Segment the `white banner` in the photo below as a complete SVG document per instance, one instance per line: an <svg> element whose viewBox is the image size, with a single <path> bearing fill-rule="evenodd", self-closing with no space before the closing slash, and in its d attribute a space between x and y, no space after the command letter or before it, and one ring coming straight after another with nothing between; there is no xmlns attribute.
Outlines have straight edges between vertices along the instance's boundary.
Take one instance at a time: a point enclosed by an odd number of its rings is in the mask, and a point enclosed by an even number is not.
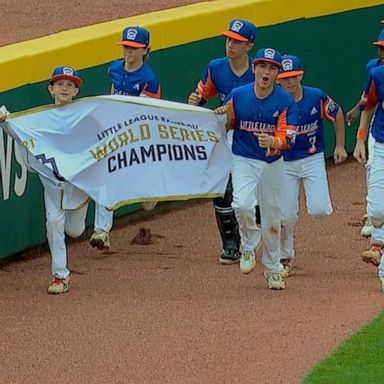
<svg viewBox="0 0 384 384"><path fill-rule="evenodd" d="M121 96L101 96L81 99L64 106L46 106L10 115L7 121L3 126L5 130L28 149L27 163L32 168L56 181L63 179L68 201L78 192L66 184L69 183L84 192L97 202L113 209L132 203L150 201L183 200L198 198L210 198L223 195L226 186L231 165L231 153L226 143L225 124L225 117L216 115L208 109L178 103L139 97Z"/></svg>

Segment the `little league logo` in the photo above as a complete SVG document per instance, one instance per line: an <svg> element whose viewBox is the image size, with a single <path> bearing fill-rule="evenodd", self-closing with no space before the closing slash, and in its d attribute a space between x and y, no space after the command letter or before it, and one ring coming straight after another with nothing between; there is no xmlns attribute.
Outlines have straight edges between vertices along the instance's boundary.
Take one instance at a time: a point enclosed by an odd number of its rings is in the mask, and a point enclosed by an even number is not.
<svg viewBox="0 0 384 384"><path fill-rule="evenodd" d="M330 98L329 103L327 107L327 109L329 112L333 112L336 108L336 103L331 99Z"/></svg>
<svg viewBox="0 0 384 384"><path fill-rule="evenodd" d="M264 57L268 59L272 59L272 61L275 57L275 55L276 53L274 49L267 48L269 49L266 49L264 53Z"/></svg>
<svg viewBox="0 0 384 384"><path fill-rule="evenodd" d="M284 71L292 71L293 69L293 61L290 59L284 59L282 62L282 67Z"/></svg>
<svg viewBox="0 0 384 384"><path fill-rule="evenodd" d="M234 32L239 32L243 26L244 25L242 21L236 20L233 24L231 30L236 31Z"/></svg>
<svg viewBox="0 0 384 384"><path fill-rule="evenodd" d="M64 67L62 71L63 71L63 75L73 77L73 69L69 67Z"/></svg>
<svg viewBox="0 0 384 384"><path fill-rule="evenodd" d="M137 30L135 29L129 29L126 34L126 39L129 40L133 40L133 42L136 38L137 34Z"/></svg>

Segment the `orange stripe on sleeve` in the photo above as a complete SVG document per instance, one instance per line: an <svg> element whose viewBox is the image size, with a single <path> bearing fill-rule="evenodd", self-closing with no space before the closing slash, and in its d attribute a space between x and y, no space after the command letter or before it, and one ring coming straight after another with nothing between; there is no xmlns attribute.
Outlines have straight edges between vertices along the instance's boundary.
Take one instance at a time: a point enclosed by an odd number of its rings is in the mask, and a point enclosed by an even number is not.
<svg viewBox="0 0 384 384"><path fill-rule="evenodd" d="M211 73L209 69L208 73L208 77L205 84L201 79L199 82L196 89L196 93L197 93L202 96L205 100L207 100L213 97L217 94L217 90L215 85L213 81L212 82Z"/></svg>
<svg viewBox="0 0 384 384"><path fill-rule="evenodd" d="M378 102L377 92L375 83L372 80L369 87L368 93L364 92L361 99L361 104L364 108L366 111L370 110L376 106Z"/></svg>
<svg viewBox="0 0 384 384"><path fill-rule="evenodd" d="M287 140L287 133L288 129L296 130L296 127L293 126L288 128L287 121L287 109L285 109L280 115L278 119L277 127L276 132L274 137L273 135L273 143L272 147L275 148L282 150L287 149L289 148Z"/></svg>
<svg viewBox="0 0 384 384"><path fill-rule="evenodd" d="M331 102L333 102L332 99L331 99L328 97L326 102L324 103L322 99L321 102L321 118L327 118L329 121L334 122L335 122L335 118L333 116L329 115L327 111L328 111L328 107Z"/></svg>
<svg viewBox="0 0 384 384"><path fill-rule="evenodd" d="M159 99L161 96L161 89L160 85L156 93L152 93L146 90L147 84L142 91L141 94L145 94L143 95L153 98Z"/></svg>
<svg viewBox="0 0 384 384"><path fill-rule="evenodd" d="M232 98L225 104L228 106L227 115L227 129L230 129L234 127L236 118L235 113L233 102L233 98Z"/></svg>
<svg viewBox="0 0 384 384"><path fill-rule="evenodd" d="M160 86L156 93L153 93L148 91L144 88L141 93L145 95L145 96L152 97L154 99L160 99L161 91Z"/></svg>

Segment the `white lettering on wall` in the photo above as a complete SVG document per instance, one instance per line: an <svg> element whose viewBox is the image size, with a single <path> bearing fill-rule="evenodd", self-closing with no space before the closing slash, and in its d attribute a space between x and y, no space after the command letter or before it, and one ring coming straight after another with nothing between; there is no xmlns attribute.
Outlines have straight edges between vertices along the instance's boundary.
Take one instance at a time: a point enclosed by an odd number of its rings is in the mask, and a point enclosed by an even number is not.
<svg viewBox="0 0 384 384"><path fill-rule="evenodd" d="M27 168L22 159L22 157L17 145L9 135L4 135L3 131L0 127L0 166L1 180L2 200L8 200L11 196L11 192L14 192L18 196L22 196L25 192L27 180ZM16 161L20 166L20 173L12 172L12 161L13 153ZM13 186L13 191L11 191L11 183ZM10 182L14 176L13 183Z"/></svg>

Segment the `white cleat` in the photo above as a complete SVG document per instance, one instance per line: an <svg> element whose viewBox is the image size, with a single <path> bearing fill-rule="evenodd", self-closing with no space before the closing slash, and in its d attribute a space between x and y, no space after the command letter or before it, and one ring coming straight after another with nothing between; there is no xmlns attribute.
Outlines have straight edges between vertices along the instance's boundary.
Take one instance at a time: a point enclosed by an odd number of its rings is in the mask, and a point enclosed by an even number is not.
<svg viewBox="0 0 384 384"><path fill-rule="evenodd" d="M372 233L373 226L370 218L368 217L367 217L362 228L360 232L361 236L366 237L370 237Z"/></svg>
<svg viewBox="0 0 384 384"><path fill-rule="evenodd" d="M92 235L90 239L90 244L91 246L100 250L108 250L110 247L110 240L109 233L105 231L101 230L96 230Z"/></svg>
<svg viewBox="0 0 384 384"><path fill-rule="evenodd" d="M264 276L267 282L268 286L269 289L274 290L284 290L286 287L284 278L281 273L282 272L276 272L264 271Z"/></svg>
<svg viewBox="0 0 384 384"><path fill-rule="evenodd" d="M241 255L240 262L240 272L247 274L251 272L256 266L256 258L255 251L251 250L252 251L243 251Z"/></svg>
<svg viewBox="0 0 384 384"><path fill-rule="evenodd" d="M158 203L157 201L152 201L154 202L146 202L142 203L143 209L143 210L147 211L151 211L152 210L156 207Z"/></svg>

